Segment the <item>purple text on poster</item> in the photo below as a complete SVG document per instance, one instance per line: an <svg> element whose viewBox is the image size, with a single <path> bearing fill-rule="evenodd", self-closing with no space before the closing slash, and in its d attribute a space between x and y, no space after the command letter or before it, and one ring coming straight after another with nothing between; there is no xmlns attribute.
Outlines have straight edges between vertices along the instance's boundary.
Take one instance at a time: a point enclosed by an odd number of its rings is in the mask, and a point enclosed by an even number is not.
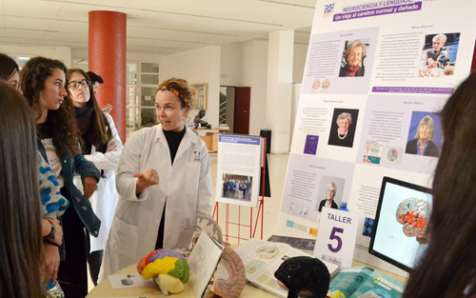
<svg viewBox="0 0 476 298"><path fill-rule="evenodd" d="M453 88L449 88L427 87L396 87L398 86L393 87L377 86L372 88L372 92L377 93L406 93L429 94L451 94L455 91L454 90Z"/></svg>
<svg viewBox="0 0 476 298"><path fill-rule="evenodd" d="M421 10L422 2L416 2L412 4L407 4L395 6L385 7L360 11L343 13L339 14L335 14L333 20L334 22L354 19L361 18L377 16L389 14L416 11Z"/></svg>
<svg viewBox="0 0 476 298"><path fill-rule="evenodd" d="M259 137L243 136L223 135L219 135L219 142L226 143L240 144L251 145L260 145L261 138Z"/></svg>

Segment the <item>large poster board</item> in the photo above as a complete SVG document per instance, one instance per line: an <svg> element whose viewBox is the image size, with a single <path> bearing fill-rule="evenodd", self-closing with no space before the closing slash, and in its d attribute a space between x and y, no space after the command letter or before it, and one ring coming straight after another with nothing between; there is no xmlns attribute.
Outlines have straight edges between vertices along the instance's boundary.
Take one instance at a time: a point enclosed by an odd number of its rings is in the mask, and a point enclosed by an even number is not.
<svg viewBox="0 0 476 298"><path fill-rule="evenodd" d="M472 15L476 8L476 1L457 0L418 1L414 0L335 0L331 1L317 1L299 104L297 112L280 214L278 220L278 230L284 234L303 237L316 236L322 203L332 196L336 208L360 214L360 224L354 258L381 268L399 273L404 273L367 253L370 240L369 228L375 216L382 177L388 176L431 188L432 177L443 141L438 113L454 89L469 74L475 41L476 20ZM420 133L422 140L430 140L427 146L419 147Z"/></svg>

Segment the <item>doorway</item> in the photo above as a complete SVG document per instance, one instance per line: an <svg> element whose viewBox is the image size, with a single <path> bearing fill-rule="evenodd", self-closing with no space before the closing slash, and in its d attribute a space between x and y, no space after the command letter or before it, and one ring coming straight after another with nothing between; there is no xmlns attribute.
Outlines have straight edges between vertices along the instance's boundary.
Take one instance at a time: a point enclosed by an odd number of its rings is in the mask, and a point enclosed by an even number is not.
<svg viewBox="0 0 476 298"><path fill-rule="evenodd" d="M235 90L234 116L233 127L233 133L242 134L249 134L250 110L250 87L236 87Z"/></svg>

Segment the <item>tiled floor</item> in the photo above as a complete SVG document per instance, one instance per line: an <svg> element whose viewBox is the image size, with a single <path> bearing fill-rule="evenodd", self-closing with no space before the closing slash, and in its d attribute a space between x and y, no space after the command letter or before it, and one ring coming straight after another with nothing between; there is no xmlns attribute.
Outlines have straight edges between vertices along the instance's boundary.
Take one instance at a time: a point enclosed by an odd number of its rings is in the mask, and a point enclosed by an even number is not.
<svg viewBox="0 0 476 298"><path fill-rule="evenodd" d="M272 197L265 198L264 205L264 212L263 239L266 239L273 234L275 234L276 220L279 211L283 190L288 160L288 154L268 154L268 161L271 192ZM238 222L239 217L243 225L250 225L250 207L242 207L240 208L235 205L229 205L229 221ZM225 222L226 214L226 205L219 202L219 223L224 233L233 236L238 236L238 229L236 225L230 224L228 233L226 233L226 226ZM210 157L212 172L213 186L213 198L215 198L217 165L217 153L210 153ZM242 238L250 239L250 227L240 228L240 234ZM258 209L253 209L253 219L252 224L254 227ZM260 222L256 230L255 237L260 239ZM237 239L230 237L227 241L231 243L238 243ZM92 289L94 284L89 280L89 288Z"/></svg>

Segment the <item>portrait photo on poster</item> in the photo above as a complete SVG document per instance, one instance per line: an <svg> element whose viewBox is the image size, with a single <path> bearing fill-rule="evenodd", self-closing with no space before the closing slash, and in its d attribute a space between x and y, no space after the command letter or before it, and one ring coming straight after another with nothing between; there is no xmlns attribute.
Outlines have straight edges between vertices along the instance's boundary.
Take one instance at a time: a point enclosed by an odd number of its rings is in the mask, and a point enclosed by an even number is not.
<svg viewBox="0 0 476 298"><path fill-rule="evenodd" d="M316 207L315 207L318 212L321 212L322 208L325 207L336 209L339 209L340 203L342 202L342 198L344 191L345 183L345 179L332 176L322 175L319 183L318 190L318 195Z"/></svg>
<svg viewBox="0 0 476 298"><path fill-rule="evenodd" d="M364 77L367 55L368 48L370 44L370 39L358 39L354 40L347 40L344 47L343 52L340 70L339 73L339 77Z"/></svg>
<svg viewBox="0 0 476 298"><path fill-rule="evenodd" d="M438 115L429 112L417 111L413 111L410 123L406 147L405 148L405 153L432 157L439 157L439 154L443 141L441 124Z"/></svg>
<svg viewBox="0 0 476 298"><path fill-rule="evenodd" d="M460 39L460 33L437 33L425 35L418 77L438 77L454 75L456 67L456 61Z"/></svg>
<svg viewBox="0 0 476 298"><path fill-rule="evenodd" d="M355 109L351 109L335 108L333 115L330 129L328 145L331 145L347 147L353 147L355 132L358 118L359 110Z"/></svg>
<svg viewBox="0 0 476 298"><path fill-rule="evenodd" d="M222 184L222 192L221 197L226 198L245 201L251 201L252 185L252 178L254 178L250 176L231 174L233 173L223 173Z"/></svg>

